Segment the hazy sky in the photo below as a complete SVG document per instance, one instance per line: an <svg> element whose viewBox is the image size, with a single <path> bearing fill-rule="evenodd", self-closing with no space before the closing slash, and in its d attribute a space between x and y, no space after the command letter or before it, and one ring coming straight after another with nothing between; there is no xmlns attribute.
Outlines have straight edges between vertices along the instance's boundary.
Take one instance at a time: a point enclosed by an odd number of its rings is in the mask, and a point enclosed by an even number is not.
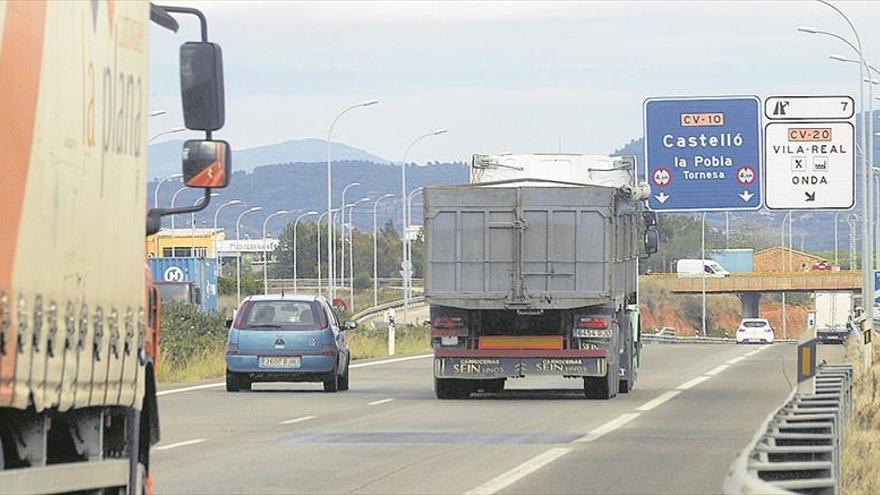
<svg viewBox="0 0 880 495"><path fill-rule="evenodd" d="M797 26L810 25L852 38L847 25L831 9L814 1L663 2L659 1L601 2L244 2L220 1L179 2L199 7L208 15L211 40L223 46L226 77L227 125L216 135L241 148L306 137L325 138L332 118L349 104L376 97L381 104L349 113L338 124L333 138L391 160L400 160L407 145L416 136L442 126L450 133L421 142L410 155L410 160L468 160L473 152L556 152L561 141L562 151L606 154L642 133L642 101L650 96L748 94L857 94L858 65L829 61L829 54L853 55L847 45L827 37L797 33ZM195 22L184 19L178 35L155 27L151 29L151 108L169 110L167 115L150 119L151 133L181 125L176 46L198 35ZM880 65L880 2L837 2L858 27L867 58Z"/></svg>

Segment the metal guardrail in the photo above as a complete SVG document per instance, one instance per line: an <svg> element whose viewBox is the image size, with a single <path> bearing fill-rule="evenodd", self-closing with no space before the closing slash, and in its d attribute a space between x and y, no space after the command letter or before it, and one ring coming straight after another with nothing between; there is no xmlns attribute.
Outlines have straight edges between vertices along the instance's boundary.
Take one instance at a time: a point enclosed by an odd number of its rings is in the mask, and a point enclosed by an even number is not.
<svg viewBox="0 0 880 495"><path fill-rule="evenodd" d="M664 344L679 344L683 343L704 344L736 343L736 339L727 337L711 337L689 336L677 336L650 334L642 334L641 338L642 342ZM797 341L792 339L775 339L774 343L797 343Z"/></svg>
<svg viewBox="0 0 880 495"><path fill-rule="evenodd" d="M352 320L359 323L363 320L373 318L381 314L390 309L395 309L404 308L403 300L399 300L365 309L355 314L351 318ZM425 300L423 296L410 298L408 307L412 308L424 305L425 304Z"/></svg>
<svg viewBox="0 0 880 495"><path fill-rule="evenodd" d="M732 465L722 485L724 495L755 494L838 494L840 490L840 463L843 431L852 409L853 366L849 365L822 365L817 369L815 394L799 394L793 389L782 406L764 421L755 436Z"/></svg>

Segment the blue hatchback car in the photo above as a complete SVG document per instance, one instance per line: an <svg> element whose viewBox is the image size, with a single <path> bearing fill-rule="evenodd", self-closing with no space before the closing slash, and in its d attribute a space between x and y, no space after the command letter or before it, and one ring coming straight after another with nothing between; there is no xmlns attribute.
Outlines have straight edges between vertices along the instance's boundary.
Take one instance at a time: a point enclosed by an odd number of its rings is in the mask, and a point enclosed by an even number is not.
<svg viewBox="0 0 880 495"><path fill-rule="evenodd" d="M249 390L253 382L323 382L324 392L335 392L349 389L349 373L350 353L344 338L344 331L356 327L353 322L339 323L331 306L323 297L300 295L263 295L247 297L241 304L229 326L226 350L226 389L230 392Z"/></svg>

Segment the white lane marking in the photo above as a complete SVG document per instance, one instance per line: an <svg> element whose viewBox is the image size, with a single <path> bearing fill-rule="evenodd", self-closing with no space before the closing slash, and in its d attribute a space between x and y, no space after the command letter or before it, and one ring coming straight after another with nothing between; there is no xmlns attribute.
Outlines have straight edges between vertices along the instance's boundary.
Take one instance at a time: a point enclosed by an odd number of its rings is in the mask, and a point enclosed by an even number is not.
<svg viewBox="0 0 880 495"><path fill-rule="evenodd" d="M691 388L711 378L708 376L700 376L693 379L676 387L676 390L686 390Z"/></svg>
<svg viewBox="0 0 880 495"><path fill-rule="evenodd" d="M378 405L388 403L393 401L396 399L390 398L385 398L387 399L378 400L371 402L368 403L369 406Z"/></svg>
<svg viewBox="0 0 880 495"><path fill-rule="evenodd" d="M729 368L729 365L725 364L723 364L705 373L705 376L714 376L720 373Z"/></svg>
<svg viewBox="0 0 880 495"><path fill-rule="evenodd" d="M173 449L179 447L197 444L205 442L208 439L202 438L200 439L196 439L170 444L168 445L155 447L155 450L160 451L168 450Z"/></svg>
<svg viewBox="0 0 880 495"><path fill-rule="evenodd" d="M434 356L432 354L425 354L420 355L389 359L364 363L351 364L349 368L356 368L389 364L406 361L425 358ZM224 386L226 382L213 383L193 386L167 390L157 392L157 396L167 395L188 392Z"/></svg>
<svg viewBox="0 0 880 495"><path fill-rule="evenodd" d="M749 357L754 355L766 349L768 347L760 347L760 348L750 351L745 354L745 356Z"/></svg>
<svg viewBox="0 0 880 495"><path fill-rule="evenodd" d="M160 396L172 394L181 393L211 388L219 387L225 385L225 382L220 382L218 383L214 383L181 388L162 391L157 392L156 396Z"/></svg>
<svg viewBox="0 0 880 495"><path fill-rule="evenodd" d="M680 391L675 390L671 391L667 391L656 398L635 409L638 411L645 412L653 409L657 407L670 400L682 392Z"/></svg>
<svg viewBox="0 0 880 495"><path fill-rule="evenodd" d="M730 365L735 364L744 360L748 358L745 356L741 356L727 361L724 363Z"/></svg>
<svg viewBox="0 0 880 495"><path fill-rule="evenodd" d="M311 420L316 418L316 416L305 416L297 418L296 418L280 422L279 424L284 425L288 425L302 422Z"/></svg>
<svg viewBox="0 0 880 495"><path fill-rule="evenodd" d="M373 366L388 364L426 358L433 357L433 354L424 354L420 355L410 356L405 357L388 359L363 363L359 363L350 365L350 368L357 368Z"/></svg>
<svg viewBox="0 0 880 495"><path fill-rule="evenodd" d="M498 492L547 465L570 452L571 448L553 448L521 464L491 480L465 493L465 495L491 495Z"/></svg>
<svg viewBox="0 0 880 495"><path fill-rule="evenodd" d="M625 413L610 421L592 430L585 435L574 440L573 443L586 443L595 441L607 434L621 427L640 416L640 413Z"/></svg>

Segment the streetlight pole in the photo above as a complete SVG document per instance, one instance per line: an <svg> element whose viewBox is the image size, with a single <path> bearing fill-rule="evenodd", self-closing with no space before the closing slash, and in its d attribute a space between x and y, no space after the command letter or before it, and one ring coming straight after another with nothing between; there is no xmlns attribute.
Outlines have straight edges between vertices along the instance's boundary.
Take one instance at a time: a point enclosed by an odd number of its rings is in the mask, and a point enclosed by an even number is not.
<svg viewBox="0 0 880 495"><path fill-rule="evenodd" d="M849 25L855 39L855 44L836 34L814 29L807 29L802 31L830 36L843 41L858 53L860 65L859 84L860 107L862 114L862 138L864 154L862 152L862 180L863 184L862 195L862 268L862 304L866 321L866 331L870 331L873 321L874 308L873 299L874 287L873 267L871 251L873 244L870 224L873 218L873 210L870 199L872 197L871 168L873 164L873 118L872 85L869 84L868 116L865 111L864 88L865 73L867 69L867 64L859 35L854 25L842 10L826 0L816 0L834 11ZM870 344L863 347L864 364L866 368L870 368L872 361L872 349Z"/></svg>
<svg viewBox="0 0 880 495"><path fill-rule="evenodd" d="M332 170L331 147L331 141L333 129L340 118L349 111L358 108L370 106L379 103L374 99L355 104L346 108L337 115L332 122L328 131L327 144L327 178L326 182L327 204L327 211L329 212L333 209L332 192ZM328 277L329 297L331 304L334 296L333 282L333 264L334 266L333 253L334 244L333 237L333 225L332 216L328 218L327 237L328 261Z"/></svg>
<svg viewBox="0 0 880 495"><path fill-rule="evenodd" d="M195 231L195 214L194 211L191 215L191 249L190 253L191 257L195 257L194 245ZM193 206L197 206L204 202L206 196L200 196L193 204ZM213 198L219 196L219 193L212 192L209 197Z"/></svg>
<svg viewBox="0 0 880 495"><path fill-rule="evenodd" d="M289 210L279 210L267 216L262 225L263 260L263 269L264 295L268 295L268 278L267 280L268 271L267 267L268 263L268 257L267 226L268 221L273 217L289 213Z"/></svg>
<svg viewBox="0 0 880 495"><path fill-rule="evenodd" d="M172 257L176 257L175 234L175 215L171 215L171 249ZM178 195L182 192L190 188L188 186L184 186L179 189L173 193L171 200L171 208L174 209L176 200Z"/></svg>
<svg viewBox="0 0 880 495"><path fill-rule="evenodd" d="M216 238L218 227L218 217L221 209L227 206L237 205L242 203L242 200L232 200L219 205L215 211L213 221L214 237L214 256L216 259L218 274L222 276L222 262L220 257L217 243Z"/></svg>
<svg viewBox="0 0 880 495"><path fill-rule="evenodd" d="M326 214L328 217L328 222L330 222L332 218L332 214L334 210L330 209L321 214L318 218L316 223L317 231L317 270L318 292L320 296L322 290L321 281L322 276L321 273L321 243L320 224L322 219ZM328 299L329 297L329 267L328 269Z"/></svg>
<svg viewBox="0 0 880 495"><path fill-rule="evenodd" d="M312 210L296 216L293 227L293 251L292 255L293 259L293 276L294 294L298 293L297 280L297 230L299 221L306 216L315 215L319 212ZM320 233L320 228L317 228L318 234ZM318 258L318 262L320 265L320 255ZM318 242L318 248L320 248L320 242Z"/></svg>
<svg viewBox="0 0 880 495"><path fill-rule="evenodd" d="M838 218L841 212L836 212L834 215L834 262L835 266L839 266L839 257L838 253L839 239L838 228L839 218Z"/></svg>
<svg viewBox="0 0 880 495"><path fill-rule="evenodd" d="M407 244L405 240L408 219L407 204L406 200L407 196L406 176L407 156L415 144L421 140L428 137L444 134L447 130L441 128L419 136L414 139L406 149L401 164L401 199L403 200L402 209L402 233L401 237L402 241L402 271L404 302L404 325L408 325L408 297L407 276L411 269L407 264Z"/></svg>
<svg viewBox="0 0 880 495"><path fill-rule="evenodd" d="M153 207L157 209L159 202L159 190L162 184L167 181L184 177L182 173L174 173L176 174L171 174L159 180L154 191L154 200ZM159 252L160 247L159 238L158 232L155 237L155 243L156 257L161 257L161 254Z"/></svg>
<svg viewBox="0 0 880 495"><path fill-rule="evenodd" d="M147 143L148 145L158 138L166 135L173 134L186 131L188 129L185 127L177 127L164 131L160 132L153 136L149 138Z"/></svg>
<svg viewBox="0 0 880 495"><path fill-rule="evenodd" d="M348 184L343 188L342 195L342 202L340 206L342 213L340 216L340 231L342 235L342 247L340 269L340 281L342 286L345 287L345 234L344 230L345 218L345 207L350 205L345 204L345 196L348 189L352 187L356 187L361 184L358 182L353 182ZM335 251L333 258L335 263ZM334 223L334 233L335 231L335 221ZM334 249L336 244L334 241ZM334 265L335 270L335 264Z"/></svg>
<svg viewBox="0 0 880 495"><path fill-rule="evenodd" d="M706 337L707 333L706 322L706 291L705 248L705 221L706 213L702 211L701 220L701 262L702 268L701 272L702 286L701 294L702 308L702 319L701 323L702 327L702 336Z"/></svg>
<svg viewBox="0 0 880 495"><path fill-rule="evenodd" d="M404 239L405 253L405 261L407 266L406 273L406 281L404 284L404 321L408 322L408 302L411 297L412 273L412 261L411 244L405 231ZM406 203L407 203L408 220L407 225L409 226L411 222L412 201L416 195L420 194L424 188L422 187L418 187L409 193Z"/></svg>
<svg viewBox="0 0 880 495"><path fill-rule="evenodd" d="M354 272L353 269L353 234L354 232L353 217L354 210L357 205L362 203L371 201L370 197L365 197L351 204L349 211L349 220L348 224L349 232L349 288L351 304L350 312L355 313L355 303L353 287ZM343 211L343 222L344 220L344 209ZM343 229L343 240L344 242L344 231ZM343 253L345 243L343 242Z"/></svg>
<svg viewBox="0 0 880 495"><path fill-rule="evenodd" d="M240 224L241 220L245 215L262 210L261 206L256 206L240 213L236 220L235 227L236 225L236 274L237 296L237 305L241 305L241 261L240 238Z"/></svg>
<svg viewBox="0 0 880 495"><path fill-rule="evenodd" d="M396 197L392 194L385 194L375 200L373 207L373 305L374 307L378 305L378 276L377 253L378 236L377 213L377 206L383 199Z"/></svg>

